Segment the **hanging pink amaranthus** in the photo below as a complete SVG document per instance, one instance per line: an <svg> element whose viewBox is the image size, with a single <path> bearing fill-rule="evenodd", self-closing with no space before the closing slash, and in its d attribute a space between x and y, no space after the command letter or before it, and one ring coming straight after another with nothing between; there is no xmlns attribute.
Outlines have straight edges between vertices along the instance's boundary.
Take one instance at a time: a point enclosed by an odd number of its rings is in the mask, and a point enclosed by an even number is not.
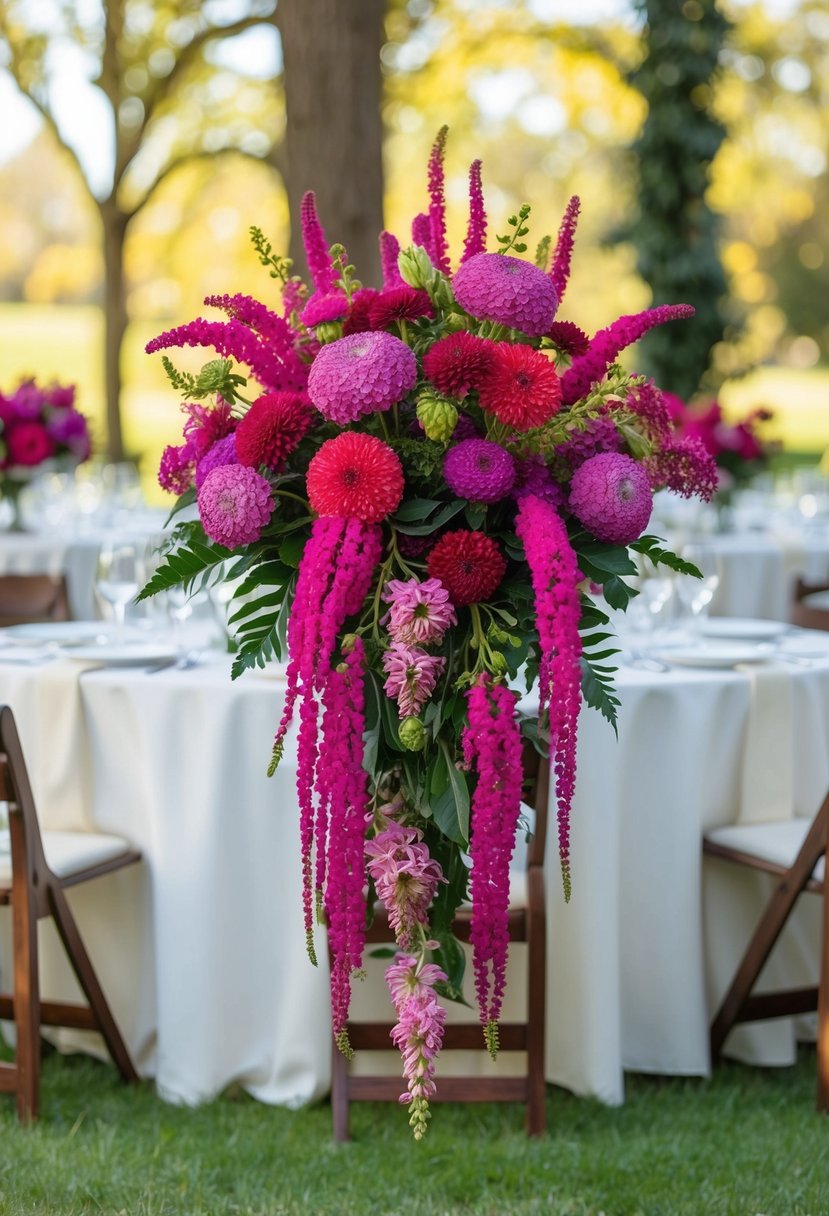
<svg viewBox="0 0 829 1216"><path fill-rule="evenodd" d="M308 266L316 292L325 295L335 290L336 286L337 276L330 254L324 230L318 217L314 191L308 191L303 195L300 212L302 237Z"/></svg>
<svg viewBox="0 0 829 1216"><path fill-rule="evenodd" d="M333 1033L340 1049L350 1056L346 1027L350 1001L351 973L360 969L365 941L365 874L364 841L368 798L367 775L363 767L363 734L365 727L365 652L361 638L355 636L346 644L344 662L329 672L323 695L324 709L316 782L318 801L315 847L317 851L317 892L325 888L324 900L331 965L331 1000Z"/></svg>
<svg viewBox="0 0 829 1216"><path fill-rule="evenodd" d="M571 889L569 845L571 803L575 787L577 728L581 697L581 638L578 630L580 611L578 585L580 578L576 556L570 544L566 527L558 513L550 504L531 494L520 500L515 530L523 543L535 597L536 624L539 640L539 689L540 715L549 712L550 751L553 757L556 782L558 836L565 900L569 901Z"/></svg>
<svg viewBox="0 0 829 1216"><path fill-rule="evenodd" d="M316 962L313 945L313 885L314 809L313 796L318 760L318 710L316 696L324 693L330 676L330 662L346 619L358 611L369 589L382 548L380 527L358 520L332 516L315 519L301 559L287 637L289 659L285 705L275 739L270 773L280 761L286 733L297 701L301 699L297 751L297 788L300 812L300 835L303 871L303 902L306 936L310 958Z"/></svg>
<svg viewBox="0 0 829 1216"><path fill-rule="evenodd" d="M471 803L469 851L472 858L470 889L472 908L470 928L477 999L487 1047L494 1059L498 1048L498 1024L505 986L509 937L508 918L510 891L510 864L514 848L521 801L522 777L522 745L515 707L518 696L502 684L494 684L486 673L467 692L468 727L463 732L462 741L465 764L477 770L478 778Z"/></svg>
<svg viewBox="0 0 829 1216"><path fill-rule="evenodd" d="M651 329L667 322L692 316L696 310L690 304L661 305L636 314L620 317L608 327L597 332L591 340L587 352L576 358L561 379L563 404L571 405L589 392L592 384L601 380L620 352L640 339Z"/></svg>
<svg viewBox="0 0 829 1216"><path fill-rule="evenodd" d="M484 205L481 175L482 161L476 160L471 163L469 174L469 214L467 230L461 261L462 264L469 258L486 250L487 217Z"/></svg>
<svg viewBox="0 0 829 1216"><path fill-rule="evenodd" d="M569 280L575 233L581 204L578 196L572 196L568 203L560 226L550 272L550 276L560 305Z"/></svg>
<svg viewBox="0 0 829 1216"><path fill-rule="evenodd" d="M448 275L451 269L449 260L446 230L445 187L444 159L448 127L444 126L439 131L431 152L428 168L428 186L430 198L429 215L431 238L430 256L435 268Z"/></svg>

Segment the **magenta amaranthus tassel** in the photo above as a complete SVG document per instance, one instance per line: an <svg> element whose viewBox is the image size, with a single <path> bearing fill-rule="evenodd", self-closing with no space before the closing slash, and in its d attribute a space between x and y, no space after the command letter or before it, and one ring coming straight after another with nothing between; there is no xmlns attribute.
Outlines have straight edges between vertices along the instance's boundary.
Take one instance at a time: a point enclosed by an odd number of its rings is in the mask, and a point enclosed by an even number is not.
<svg viewBox="0 0 829 1216"><path fill-rule="evenodd" d="M297 354L295 347L296 334L286 320L250 296L238 293L231 295L212 295L204 299L204 305L219 308L232 318L247 326L268 344L269 349L278 357L293 381L299 386L304 386L307 376L307 369Z"/></svg>
<svg viewBox="0 0 829 1216"><path fill-rule="evenodd" d="M431 248L430 255L436 268L445 274L449 274L451 269L449 259L446 226L444 159L448 127L444 125L439 131L431 152L428 169L428 185L430 198L429 217L431 236Z"/></svg>
<svg viewBox="0 0 829 1216"><path fill-rule="evenodd" d="M330 254L324 230L318 217L314 191L307 191L302 198L300 215L302 235L309 271L316 291L324 295L334 290L337 277Z"/></svg>
<svg viewBox="0 0 829 1216"><path fill-rule="evenodd" d="M234 359L247 366L262 386L268 389L299 391L304 388L307 377L304 368L293 372L286 367L278 352L260 338L248 326L233 318L228 321L209 321L201 318L165 332L149 342L145 348L147 353L178 347L211 347L221 356Z"/></svg>
<svg viewBox="0 0 829 1216"><path fill-rule="evenodd" d="M516 522L516 532L523 543L535 597L536 624L539 640L539 687L540 713L549 712L550 749L555 769L559 850L565 901L569 901L571 890L569 846L571 804L575 786L577 729L581 697L581 638L579 633L580 605L578 586L580 579L576 556L570 544L566 526L554 506L532 495L528 495L520 501Z"/></svg>
<svg viewBox="0 0 829 1216"><path fill-rule="evenodd" d="M560 227L550 272L550 276L560 304L569 280L575 233L581 204L579 196L572 196L568 203Z"/></svg>
<svg viewBox="0 0 829 1216"><path fill-rule="evenodd" d="M470 850L472 861L470 888L472 907L470 930L477 999L487 1047L494 1059L498 1048L498 1025L505 986L509 935L510 862L513 854L521 801L522 775L522 744L515 709L517 694L483 674L467 693L468 726L462 736L465 763L478 771L478 781L471 801Z"/></svg>
<svg viewBox="0 0 829 1216"><path fill-rule="evenodd" d="M572 404L588 393L592 384L601 380L610 365L624 349L640 339L651 329L672 320L687 318L693 315L696 310L690 304L661 305L636 314L621 317L593 337L586 353L576 358L561 379L563 404Z"/></svg>
<svg viewBox="0 0 829 1216"><path fill-rule="evenodd" d="M471 163L469 171L469 214L467 230L463 251L460 261L464 262L469 258L486 250L487 217L484 205L481 174L482 162L477 159Z"/></svg>
<svg viewBox="0 0 829 1216"><path fill-rule="evenodd" d="M384 288L395 288L405 285L398 267L398 259L400 251L400 246L396 237L391 233L384 230L379 236L379 245Z"/></svg>
<svg viewBox="0 0 829 1216"><path fill-rule="evenodd" d="M412 241L414 245L424 248L429 255L431 260L434 262L431 225L429 215L422 213L418 213L414 218L412 222Z"/></svg>

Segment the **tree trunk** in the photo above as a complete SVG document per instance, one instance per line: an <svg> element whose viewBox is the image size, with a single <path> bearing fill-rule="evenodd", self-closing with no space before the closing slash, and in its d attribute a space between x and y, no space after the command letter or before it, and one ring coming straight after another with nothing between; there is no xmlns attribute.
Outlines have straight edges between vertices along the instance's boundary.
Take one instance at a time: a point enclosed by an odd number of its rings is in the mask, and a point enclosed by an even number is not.
<svg viewBox="0 0 829 1216"><path fill-rule="evenodd" d="M103 226L104 272L104 359L106 414L106 456L111 461L118 462L124 459L121 413L121 354L128 321L127 315L124 267L124 250L127 220L114 204L108 200L99 207Z"/></svg>
<svg viewBox="0 0 829 1216"><path fill-rule="evenodd" d="M342 242L364 285L380 286L380 266L377 239L382 226L382 147L380 51L383 43L384 0L278 0L277 19L282 39L287 118L285 144L287 168L286 183L291 219L290 255L299 274L306 271L299 221L300 198L307 189L315 190L318 210L329 243Z"/></svg>

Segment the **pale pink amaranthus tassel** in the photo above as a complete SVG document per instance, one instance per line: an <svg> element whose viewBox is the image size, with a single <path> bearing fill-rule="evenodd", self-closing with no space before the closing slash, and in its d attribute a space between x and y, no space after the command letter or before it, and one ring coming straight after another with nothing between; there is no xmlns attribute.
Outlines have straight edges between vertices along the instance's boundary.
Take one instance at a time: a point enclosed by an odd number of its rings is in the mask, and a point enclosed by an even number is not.
<svg viewBox="0 0 829 1216"><path fill-rule="evenodd" d="M313 191L307 191L302 197L300 215L302 236L308 267L316 292L324 295L336 290L337 274L331 258L324 230L319 219L316 208L316 199Z"/></svg>
<svg viewBox="0 0 829 1216"><path fill-rule="evenodd" d="M498 1049L498 1026L505 987L509 938L508 917L510 890L510 868L520 811L523 771L520 729L515 710L517 695L501 684L495 684L486 673L467 692L468 727L463 732L462 741L465 765L477 771L478 778L471 804L469 849L472 862L470 893L472 908L470 928L477 1000L487 1048L494 1059Z"/></svg>
<svg viewBox="0 0 829 1216"><path fill-rule="evenodd" d="M636 314L621 316L609 326L597 332L591 340L587 351L573 360L572 366L561 377L562 401L565 405L572 404L588 393L592 384L601 380L611 363L615 361L621 351L640 339L652 328L673 320L688 318L695 313L693 306L685 304L659 306Z"/></svg>
<svg viewBox="0 0 829 1216"><path fill-rule="evenodd" d="M428 167L428 183L430 202L428 213L431 233L431 241L430 256L436 268L445 274L449 274L451 270L448 253L448 245L446 231L445 184L444 160L448 126L443 126L439 131L431 152Z"/></svg>
<svg viewBox="0 0 829 1216"><path fill-rule="evenodd" d="M424 955L398 954L395 961L386 969L386 979L398 1019L390 1037L402 1055L407 1091L400 1095L400 1102L409 1106L409 1122L416 1140L421 1140L425 1134L430 1116L429 1100L437 1092L434 1077L436 1058L442 1046L446 1012L437 999L434 984L446 981L446 974L435 964L425 962Z"/></svg>
<svg viewBox="0 0 829 1216"><path fill-rule="evenodd" d="M581 704L581 637L578 629L581 612L578 587L581 577L565 524L553 506L539 498L529 495L521 500L516 519L516 532L523 543L535 598L536 625L539 641L539 686L540 716L549 713L550 750L555 770L559 851L565 901L569 901L571 890L570 852L569 846L571 805L575 786L578 718Z"/></svg>
<svg viewBox="0 0 829 1216"><path fill-rule="evenodd" d="M318 717L317 696L323 693L328 682L331 659L345 621L359 609L369 589L382 547L380 527L354 519L322 517L315 520L301 559L287 638L289 660L285 704L275 740L269 774L274 772L282 754L284 740L297 700L301 700L297 753L297 783L303 875L303 905L309 957L316 962L313 944L313 904L314 792L318 758Z"/></svg>
<svg viewBox="0 0 829 1216"><path fill-rule="evenodd" d="M570 277L571 261L578 218L581 204L579 196L572 196L568 203L559 230L550 272L550 276L560 305Z"/></svg>
<svg viewBox="0 0 829 1216"><path fill-rule="evenodd" d="M477 159L471 163L469 171L469 214L467 230L461 261L462 264L471 257L486 250L487 217L484 204L481 174L482 162Z"/></svg>
<svg viewBox="0 0 829 1216"><path fill-rule="evenodd" d="M384 289L401 287L405 284L398 267L398 259L400 251L400 246L396 237L391 233L385 230L380 233L379 244Z"/></svg>
<svg viewBox="0 0 829 1216"><path fill-rule="evenodd" d="M360 970L365 942L365 897L366 869L364 851L368 798L367 775L363 767L363 733L365 729L365 650L361 639L354 635L344 643L344 661L330 672L323 695L324 708L316 783L319 800L316 833L318 893L325 884L324 899L331 964L330 983L333 1033L338 1046L346 1056L352 1054L347 1035L351 975Z"/></svg>

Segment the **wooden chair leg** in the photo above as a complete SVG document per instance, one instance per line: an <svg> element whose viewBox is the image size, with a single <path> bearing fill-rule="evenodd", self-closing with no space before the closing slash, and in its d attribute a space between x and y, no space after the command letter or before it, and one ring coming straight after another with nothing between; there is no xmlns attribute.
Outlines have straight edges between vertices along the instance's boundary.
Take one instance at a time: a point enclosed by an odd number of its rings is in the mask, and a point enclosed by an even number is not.
<svg viewBox="0 0 829 1216"><path fill-rule="evenodd" d="M827 852L825 863L826 869L822 899L823 904L821 962L818 996L817 1065L818 1076L817 1099L817 1109L829 1114L829 852Z"/></svg>
<svg viewBox="0 0 829 1216"><path fill-rule="evenodd" d="M527 1011L527 1114L526 1125L528 1136L540 1136L546 1131L546 1094L544 1053L546 1004L546 938L543 879L541 872L530 870L528 878L528 939L527 958L528 980Z"/></svg>
<svg viewBox="0 0 829 1216"><path fill-rule="evenodd" d="M335 1043L332 1047L332 1072L331 1101L334 1139L339 1142L345 1142L350 1140L348 1082L348 1075L349 1063Z"/></svg>
<svg viewBox="0 0 829 1216"><path fill-rule="evenodd" d="M79 933L64 893L60 886L52 885L49 891L50 906L55 923L72 967L94 1015L111 1056L124 1080L129 1082L139 1080L138 1075L113 1017Z"/></svg>
<svg viewBox="0 0 829 1216"><path fill-rule="evenodd" d="M13 904L14 966L14 1017L17 1043L15 1056L17 1112L21 1123L26 1124L36 1119L39 1113L40 1049L40 1018L37 917L32 901L28 898L21 898Z"/></svg>

